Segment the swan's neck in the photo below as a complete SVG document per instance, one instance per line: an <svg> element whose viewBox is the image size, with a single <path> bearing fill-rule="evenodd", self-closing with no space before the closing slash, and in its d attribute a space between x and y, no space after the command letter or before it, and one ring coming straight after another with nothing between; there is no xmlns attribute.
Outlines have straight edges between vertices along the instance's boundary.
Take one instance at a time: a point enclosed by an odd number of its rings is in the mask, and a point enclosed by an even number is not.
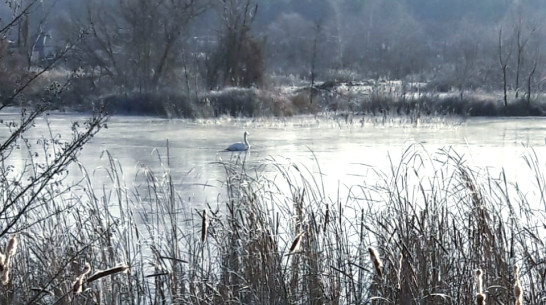
<svg viewBox="0 0 546 305"><path fill-rule="evenodd" d="M247 140L247 135L245 132L244 137L244 143L246 147L249 147L249 144Z"/></svg>

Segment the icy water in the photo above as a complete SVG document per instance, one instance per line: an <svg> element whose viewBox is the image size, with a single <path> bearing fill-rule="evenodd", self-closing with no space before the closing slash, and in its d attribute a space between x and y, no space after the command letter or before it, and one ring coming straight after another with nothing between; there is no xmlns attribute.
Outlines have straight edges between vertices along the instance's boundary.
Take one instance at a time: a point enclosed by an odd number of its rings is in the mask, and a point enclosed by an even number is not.
<svg viewBox="0 0 546 305"><path fill-rule="evenodd" d="M108 151L122 165L125 184L129 187L139 186L138 174L147 167L160 175L162 166L167 168L167 141L169 148L169 158L168 162L174 183L182 198L189 198L197 204L214 203L222 198L225 172L219 161L233 160L239 156L246 159L247 169L268 170L261 165L274 163L294 163L314 174L316 178L322 177L329 196L335 197L339 188L345 189L349 186L366 182L367 173L371 170L389 171L391 159L395 163L409 146L418 142L430 155L443 148L453 148L467 160L467 164L480 168L487 168L494 172L504 168L511 180L531 179L522 157L532 148L539 158L541 167L545 169L546 135L546 118L474 118L461 122L442 122L418 125L400 122L377 123L356 121L352 124L331 119L318 119L311 117L300 117L285 119L242 120L228 119L195 121L191 120L172 120L143 117L118 116L110 118L107 129L102 130L82 151L79 159L93 176L93 185L98 186L111 184L104 170L109 165L104 153ZM81 115L51 114L48 119L54 132L69 132L72 121L85 118ZM248 131L251 150L246 154L220 152L229 144L242 141L243 130ZM38 122L38 126L31 131L29 137L38 137L44 130L43 122ZM81 175L76 170L73 175Z"/></svg>

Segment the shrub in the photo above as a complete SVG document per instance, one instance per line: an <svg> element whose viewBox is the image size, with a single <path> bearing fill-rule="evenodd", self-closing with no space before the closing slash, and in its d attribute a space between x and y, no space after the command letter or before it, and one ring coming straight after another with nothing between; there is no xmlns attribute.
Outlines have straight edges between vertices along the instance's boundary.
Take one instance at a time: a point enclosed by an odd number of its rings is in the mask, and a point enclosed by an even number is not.
<svg viewBox="0 0 546 305"><path fill-rule="evenodd" d="M285 96L279 93L263 90L258 90L258 97L262 104L263 113L266 115L283 116L291 116L295 114L294 108L291 101Z"/></svg>
<svg viewBox="0 0 546 305"><path fill-rule="evenodd" d="M156 94L135 94L130 96L110 96L103 99L102 103L104 104L106 111L112 114L131 115L154 115L166 117L181 117L192 118L196 117L196 106L193 100L184 95Z"/></svg>
<svg viewBox="0 0 546 305"><path fill-rule="evenodd" d="M291 97L291 101L296 113L298 114L307 113L316 113L320 107L319 106L321 99L317 97L312 100L315 101L311 104L309 96L309 89L305 90L302 90L296 94ZM317 96L314 92L313 95Z"/></svg>
<svg viewBox="0 0 546 305"><path fill-rule="evenodd" d="M244 116L248 117L255 116L260 114L260 101L257 93L257 89L251 88L242 88L230 87L232 88L227 88L220 91L213 91L209 93L207 97L211 105L214 112L214 116L228 115L236 117L239 116Z"/></svg>
<svg viewBox="0 0 546 305"><path fill-rule="evenodd" d="M502 109L501 113L506 116L542 116L546 114L546 110L543 104L529 103L524 99L519 99L510 103Z"/></svg>

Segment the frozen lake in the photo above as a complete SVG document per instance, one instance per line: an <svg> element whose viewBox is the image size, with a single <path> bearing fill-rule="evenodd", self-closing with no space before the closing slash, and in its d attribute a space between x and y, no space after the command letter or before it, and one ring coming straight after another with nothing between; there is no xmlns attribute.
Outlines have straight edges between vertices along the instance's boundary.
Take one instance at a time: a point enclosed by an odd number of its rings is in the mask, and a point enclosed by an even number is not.
<svg viewBox="0 0 546 305"><path fill-rule="evenodd" d="M531 147L535 150L542 168L546 169L544 156L546 151L546 118L472 118L462 122L435 123L419 125L392 122L387 124L363 123L346 124L344 120L339 122L332 119L318 119L311 117L297 117L284 120L274 119L252 120L226 118L218 120L172 120L143 117L115 116L108 121L108 128L103 130L81 151L80 160L93 176L93 183L97 188L109 183L104 168L108 168L108 161L103 153L106 149L122 165L125 182L128 187L139 186L135 177L146 166L161 175L160 155L166 163L168 140L170 157L169 163L174 183L182 198L189 198L199 204L206 202L213 204L222 198L225 171L218 161L225 161L237 157L239 153L219 152L232 143L242 141L243 131L248 131L251 150L246 156L247 169L268 170L262 165L274 162L287 164L291 162L305 167L317 177L320 171L330 197L336 197L339 185L342 190L352 185L361 184L367 179L370 170L389 171L390 165L389 156L396 164L403 152L412 144L419 143L428 153L433 154L441 148L454 148L472 167L487 168L494 173L503 168L507 171L509 179L521 182L531 178L522 157ZM52 114L49 119L53 132L69 132L72 121L85 117L80 115ZM37 126L27 136L38 137L45 129L41 118Z"/></svg>
<svg viewBox="0 0 546 305"><path fill-rule="evenodd" d="M469 165L481 168L489 167L492 172L504 168L512 179L529 179L528 171L522 157L531 146L540 158L546 152L546 120L541 118L490 119L486 118L471 119L459 125L447 124L436 124L420 126L394 124L389 126L378 125L338 124L330 120L320 121L309 118L292 118L288 122L276 121L229 120L196 122L185 120L166 120L135 117L112 117L108 124L109 128L101 131L88 147L83 150L81 158L88 167L95 168L101 164L99 157L103 150L108 150L123 166L126 181L130 186L137 171L143 166L159 169L158 152L166 159L166 146L169 141L171 172L178 190L184 192L184 197L214 203L223 190L220 182L224 181L225 171L217 161L235 158L240 153L219 152L231 143L242 141L243 130L248 130L251 149L246 157L247 169L272 162L303 164L313 173L321 172L325 183L334 196L339 185L346 186L362 183L370 169L385 171L390 169L389 155L396 163L408 145L419 143L431 154L442 148L451 147L464 156ZM60 118L55 124L62 124L64 119Z"/></svg>

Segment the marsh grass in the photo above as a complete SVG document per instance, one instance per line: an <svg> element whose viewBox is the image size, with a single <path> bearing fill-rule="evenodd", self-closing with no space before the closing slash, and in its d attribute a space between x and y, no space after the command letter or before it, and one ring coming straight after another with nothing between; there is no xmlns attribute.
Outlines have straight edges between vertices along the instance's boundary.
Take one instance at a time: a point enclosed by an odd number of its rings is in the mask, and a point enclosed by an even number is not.
<svg viewBox="0 0 546 305"><path fill-rule="evenodd" d="M109 153L104 155L109 166L104 168L110 180L109 186L95 186L91 175L81 168L83 179L78 185L36 208L28 218L34 223L18 233L19 246L12 256L9 284L2 287L0 298L2 304L476 304L542 304L546 299L544 180L539 159L531 150L526 157L530 175L537 178L524 190L516 183L511 183L502 171L496 176L484 170L467 166L464 157L449 149L429 153L417 145L408 147L399 160L392 159L390 170L373 172L375 183L350 186L347 198L326 194L322 171L314 172L302 165L271 159L269 163L255 168L242 157L216 163L225 169L224 190L216 202L195 202L180 196L170 175L169 152L162 154L157 151L158 170L142 167L136 188L128 188L123 181L123 170ZM6 235L0 243L7 246L9 239ZM53 215L38 222L39 215ZM477 279L476 270L482 275Z"/></svg>

